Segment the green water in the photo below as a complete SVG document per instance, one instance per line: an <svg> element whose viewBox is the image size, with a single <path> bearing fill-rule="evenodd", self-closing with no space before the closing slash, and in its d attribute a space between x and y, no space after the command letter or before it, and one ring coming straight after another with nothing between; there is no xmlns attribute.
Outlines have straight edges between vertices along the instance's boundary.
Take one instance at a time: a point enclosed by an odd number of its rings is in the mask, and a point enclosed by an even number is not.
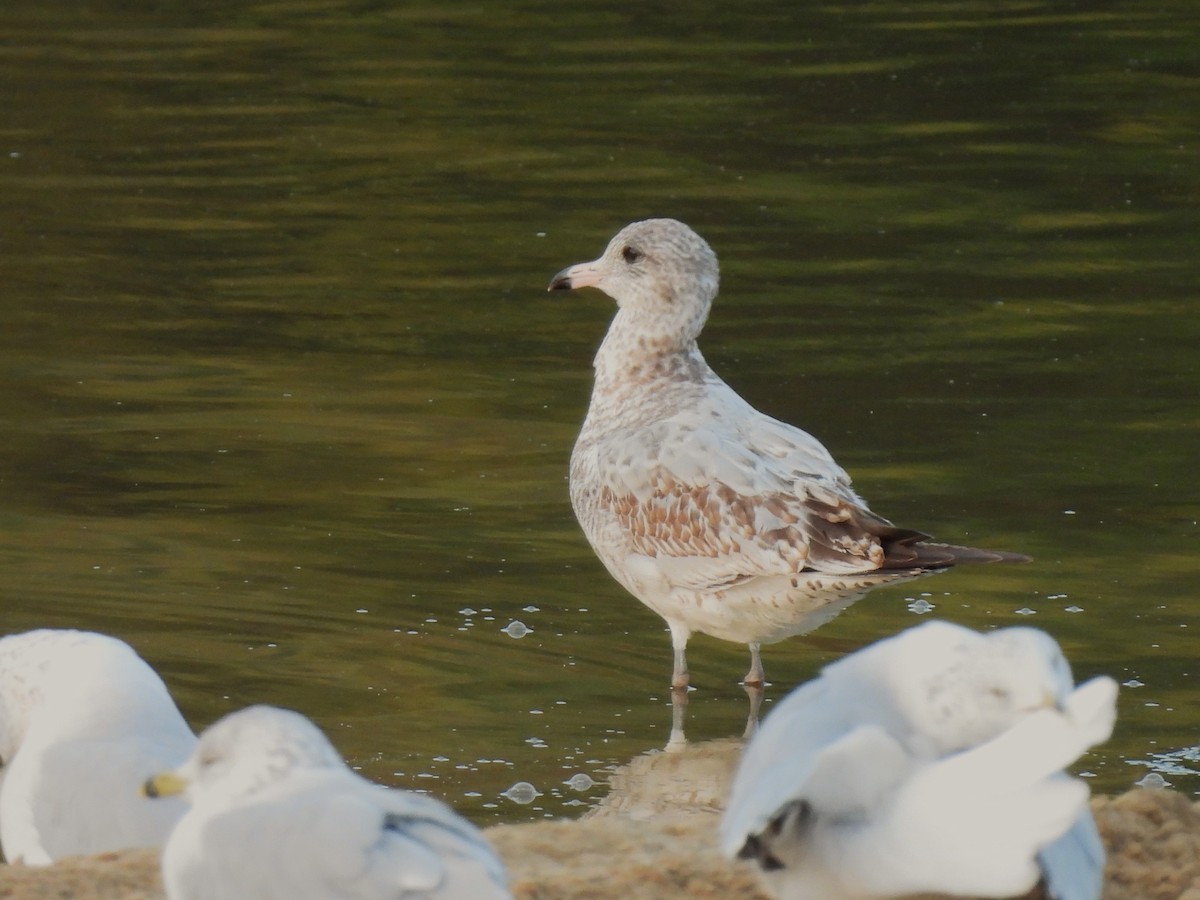
<svg viewBox="0 0 1200 900"><path fill-rule="evenodd" d="M574 813L599 799L609 768L667 743L669 643L661 622L611 583L576 528L566 496L566 462L588 398L591 358L612 310L600 294L546 295L547 279L566 264L594 257L621 224L653 214L681 217L708 238L722 260L723 292L702 343L710 363L753 403L820 436L879 513L950 540L1029 552L1031 565L966 569L874 593L817 633L765 649L772 698L842 654L920 620L908 604L923 593L936 614L975 627L1032 623L1057 636L1081 677L1105 671L1124 683L1116 736L1080 763L1098 791L1124 790L1157 762L1177 788L1199 791L1195 747L1200 511L1195 464L1199 427L1200 23L1190 2L858 4L413 4L298 1L270 3L5 5L0 15L0 631L77 626L123 636L154 664L195 726L252 701L290 706L311 715L370 778L433 792L484 822ZM698 742L742 731L744 648L695 638L687 735ZM515 781L531 781L543 795L527 806L500 796ZM581 793L562 784L580 771L598 782ZM500 630L516 618L533 631L517 640Z"/></svg>

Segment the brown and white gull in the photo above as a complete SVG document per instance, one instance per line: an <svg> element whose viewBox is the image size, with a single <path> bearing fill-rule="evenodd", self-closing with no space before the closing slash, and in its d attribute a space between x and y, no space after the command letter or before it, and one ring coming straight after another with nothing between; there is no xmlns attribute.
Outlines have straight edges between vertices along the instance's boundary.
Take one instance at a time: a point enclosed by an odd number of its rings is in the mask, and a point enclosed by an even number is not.
<svg viewBox="0 0 1200 900"><path fill-rule="evenodd" d="M631 223L614 236L599 259L565 268L551 280L550 291L595 286L615 300L619 308L594 360L595 382L588 411L570 460L570 492L573 509L591 546L615 579L669 624L674 651L673 687L687 687L686 643L694 631L749 645L752 660L745 684L763 684L760 644L813 630L878 584L967 562L1017 560L1025 557L933 542L925 533L897 527L871 511L852 488L850 478L814 436L753 409L708 366L696 343L718 289L718 262L709 245L688 226L671 218Z"/></svg>

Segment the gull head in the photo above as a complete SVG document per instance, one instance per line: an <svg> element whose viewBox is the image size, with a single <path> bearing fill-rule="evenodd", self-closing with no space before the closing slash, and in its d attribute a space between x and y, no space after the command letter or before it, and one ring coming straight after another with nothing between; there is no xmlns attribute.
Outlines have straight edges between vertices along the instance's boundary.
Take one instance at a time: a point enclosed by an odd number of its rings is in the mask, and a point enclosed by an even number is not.
<svg viewBox="0 0 1200 900"><path fill-rule="evenodd" d="M715 254L706 242L688 226L674 219L660 218L635 222L623 228L613 237L602 255L597 260L566 267L551 280L548 290L569 290L584 287L596 287L614 299L620 307L663 318L704 321L718 288L718 262Z"/></svg>
<svg viewBox="0 0 1200 900"><path fill-rule="evenodd" d="M975 746L1002 733L1025 716L1042 709L1061 709L1074 687L1070 667L1057 643L1043 631L1025 627L1011 627L982 635L942 623L928 623L943 626L938 629L918 628L900 637L911 636L898 663L918 676L907 683L912 687L902 701L914 730L932 743L939 753L948 753Z"/></svg>
<svg viewBox="0 0 1200 900"><path fill-rule="evenodd" d="M142 793L151 798L184 794L194 803L243 799L283 780L298 769L345 768L344 762L322 732L309 720L298 713L269 706L252 706L225 716L203 732L193 753L178 769L153 776L143 785Z"/></svg>

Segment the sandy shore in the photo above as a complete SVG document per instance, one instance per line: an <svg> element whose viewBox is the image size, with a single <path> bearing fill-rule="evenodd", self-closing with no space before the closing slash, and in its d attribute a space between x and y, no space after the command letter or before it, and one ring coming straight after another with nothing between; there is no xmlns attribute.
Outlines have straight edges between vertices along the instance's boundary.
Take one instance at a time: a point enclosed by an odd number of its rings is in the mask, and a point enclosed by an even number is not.
<svg viewBox="0 0 1200 900"><path fill-rule="evenodd" d="M713 741L672 752L646 754L614 773L609 796L581 820L494 826L486 832L508 865L515 896L524 900L677 900L701 898L740 898L766 900L748 866L726 862L715 845L716 823L739 741ZM1104 900L1200 900L1200 803L1169 789L1137 789L1116 797L1095 797L1091 803L1109 854ZM156 852L142 850L64 860L50 867L0 866L0 900L164 900Z"/></svg>

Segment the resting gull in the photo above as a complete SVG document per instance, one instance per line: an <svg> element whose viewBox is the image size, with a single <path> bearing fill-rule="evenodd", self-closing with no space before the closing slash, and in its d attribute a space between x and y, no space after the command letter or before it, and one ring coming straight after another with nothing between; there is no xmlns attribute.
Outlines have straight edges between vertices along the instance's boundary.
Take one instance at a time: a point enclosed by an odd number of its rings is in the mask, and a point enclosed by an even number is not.
<svg viewBox="0 0 1200 900"><path fill-rule="evenodd" d="M759 644L813 630L872 587L897 578L971 562L1025 559L1019 556L931 542L927 534L897 527L870 511L824 446L808 433L756 411L709 368L696 344L718 289L718 260L708 244L686 225L670 218L633 222L616 234L600 259L565 268L550 281L550 290L596 287L615 299L619 308L594 360L595 382L590 405L571 457L570 492L574 511L590 544L616 580L668 623L674 650L673 686L682 690L688 682L685 646L693 631L748 644L752 658L746 685L764 683Z"/></svg>
<svg viewBox="0 0 1200 900"><path fill-rule="evenodd" d="M755 861L768 885L785 900L859 900L925 892L982 897L1022 896L1042 878L1053 900L1098 900L1105 857L1088 805L1087 785L1061 771L1088 748L1109 738L1115 720L1116 682L1102 675L1074 688L1070 669L1057 644L1041 630L1011 627L984 634L935 620L887 638L826 667L818 677L795 690L769 714L743 754L720 828L723 852Z"/></svg>
<svg viewBox="0 0 1200 900"><path fill-rule="evenodd" d="M138 787L151 772L183 762L197 741L157 674L127 644L115 638L90 632L47 629L0 637L0 847L8 861L45 865L67 855L92 854L124 848L161 846L187 806L179 801L155 806L138 796Z"/></svg>
<svg viewBox="0 0 1200 900"><path fill-rule="evenodd" d="M504 868L477 828L435 799L370 783L349 769L321 731L301 714L268 706L252 706L224 717L204 731L192 756L178 768L147 780L143 791L152 798L184 793L193 806L176 827L163 853L162 868L168 900L225 900L244 897L262 900L398 900L409 897L433 900L498 900L509 897Z"/></svg>

